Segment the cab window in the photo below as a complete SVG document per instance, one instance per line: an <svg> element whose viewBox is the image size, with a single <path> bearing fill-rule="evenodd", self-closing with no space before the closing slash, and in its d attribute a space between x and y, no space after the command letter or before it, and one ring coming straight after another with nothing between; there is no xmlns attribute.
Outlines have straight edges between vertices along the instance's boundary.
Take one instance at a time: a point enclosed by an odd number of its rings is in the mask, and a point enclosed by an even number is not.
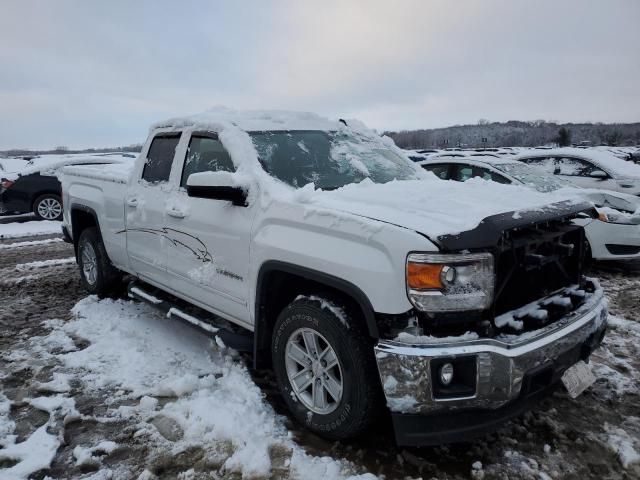
<svg viewBox="0 0 640 480"><path fill-rule="evenodd" d="M454 166L454 170L452 179L463 182L471 178L478 177L490 181L506 184L512 183L508 179L486 168L470 165L460 164Z"/></svg>
<svg viewBox="0 0 640 480"><path fill-rule="evenodd" d="M156 136L152 141L151 145L148 152L142 175L142 179L151 183L165 182L169 180L170 172L176 149L180 138L180 134L162 134Z"/></svg>
<svg viewBox="0 0 640 480"><path fill-rule="evenodd" d="M187 183L187 179L191 174L208 171L221 171L234 172L235 170L231 157L215 134L204 134L202 135L193 135L190 141L185 160L180 185L184 187Z"/></svg>
<svg viewBox="0 0 640 480"><path fill-rule="evenodd" d="M445 180L449 179L449 172L450 164L428 164L423 166L424 169L433 173L439 178Z"/></svg>
<svg viewBox="0 0 640 480"><path fill-rule="evenodd" d="M490 180L498 183L505 184L509 184L513 183L510 180L503 176L494 172L490 172L491 177Z"/></svg>
<svg viewBox="0 0 640 480"><path fill-rule="evenodd" d="M454 171L452 177L453 180L464 182L473 177L473 167L469 165L459 164L454 166Z"/></svg>

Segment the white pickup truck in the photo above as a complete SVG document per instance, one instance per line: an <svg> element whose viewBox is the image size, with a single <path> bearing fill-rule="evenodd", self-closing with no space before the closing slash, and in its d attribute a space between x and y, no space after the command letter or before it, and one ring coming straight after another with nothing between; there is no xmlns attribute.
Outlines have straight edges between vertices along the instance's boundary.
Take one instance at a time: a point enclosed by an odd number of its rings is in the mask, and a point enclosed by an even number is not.
<svg viewBox="0 0 640 480"><path fill-rule="evenodd" d="M83 284L90 293L107 294L119 285L125 273L130 276L129 295L164 310L166 314L196 325L236 349L252 352L255 368L273 368L284 399L296 419L315 432L334 439L356 436L379 418L384 406L390 411L398 444L421 445L458 441L491 430L563 383L571 395L577 395L594 380L586 362L605 334L607 313L602 291L597 282L582 275L585 236L576 219L594 215L591 206L563 201L521 187L480 182L443 182L416 166L391 142L355 121L330 121L311 114L220 111L155 124L134 166L127 172L120 166L67 167L63 173L64 234L74 244Z"/></svg>

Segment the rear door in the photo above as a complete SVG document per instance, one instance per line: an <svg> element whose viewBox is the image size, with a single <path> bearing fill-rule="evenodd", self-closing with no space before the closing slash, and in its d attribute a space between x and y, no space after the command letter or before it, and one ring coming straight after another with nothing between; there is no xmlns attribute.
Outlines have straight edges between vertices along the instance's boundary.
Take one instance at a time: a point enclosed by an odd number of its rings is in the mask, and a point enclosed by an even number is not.
<svg viewBox="0 0 640 480"><path fill-rule="evenodd" d="M166 274L167 253L165 245L168 240L166 231L165 212L166 208L165 203L171 189L169 182L171 170L176 150L180 140L180 133L163 133L155 136L150 143L139 179L129 185L125 202L126 232L127 250L131 265L134 271L144 279L150 280L156 283L166 284Z"/></svg>
<svg viewBox="0 0 640 480"><path fill-rule="evenodd" d="M188 197L186 190L187 178L194 173L209 171L220 171L235 172L235 167L230 156L214 132L197 132L192 134L186 152L176 164L181 169L180 188L167 208L167 229L173 240L166 243L168 273L172 280L173 289L179 294L217 314L249 326L248 291L249 249L252 220L255 212L253 206L234 206L229 201Z"/></svg>

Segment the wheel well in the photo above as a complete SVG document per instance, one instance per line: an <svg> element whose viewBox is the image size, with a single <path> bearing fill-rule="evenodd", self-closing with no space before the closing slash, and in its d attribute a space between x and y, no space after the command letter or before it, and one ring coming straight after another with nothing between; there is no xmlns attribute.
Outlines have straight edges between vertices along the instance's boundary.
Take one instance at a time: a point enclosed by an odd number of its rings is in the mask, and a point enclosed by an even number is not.
<svg viewBox="0 0 640 480"><path fill-rule="evenodd" d="M373 338L378 338L378 332L373 309L366 295L354 285L330 275L279 262L275 262L270 266L263 266L258 276L256 299L254 342L254 368L268 368L271 364L271 357L270 350L273 328L280 312L299 295L319 294L337 299L346 306L348 310L354 313L362 328Z"/></svg>
<svg viewBox="0 0 640 480"><path fill-rule="evenodd" d="M71 223L73 239L74 249L77 257L78 242L82 232L84 229L92 227L99 227L95 214L92 210L84 208L73 207L71 211Z"/></svg>

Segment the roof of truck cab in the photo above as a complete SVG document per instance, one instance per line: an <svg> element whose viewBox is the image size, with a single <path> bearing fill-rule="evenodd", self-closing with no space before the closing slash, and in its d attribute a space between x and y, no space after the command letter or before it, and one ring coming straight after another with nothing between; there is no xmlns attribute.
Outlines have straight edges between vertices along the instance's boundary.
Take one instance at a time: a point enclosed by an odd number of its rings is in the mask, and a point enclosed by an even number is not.
<svg viewBox="0 0 640 480"><path fill-rule="evenodd" d="M199 114L172 118L152 125L151 130L163 128L191 128L216 131L223 130L226 126L233 125L245 131L304 130L313 130L330 131L340 129L340 121L333 121L313 113L278 110L261 110L241 111L224 108L216 108Z"/></svg>

